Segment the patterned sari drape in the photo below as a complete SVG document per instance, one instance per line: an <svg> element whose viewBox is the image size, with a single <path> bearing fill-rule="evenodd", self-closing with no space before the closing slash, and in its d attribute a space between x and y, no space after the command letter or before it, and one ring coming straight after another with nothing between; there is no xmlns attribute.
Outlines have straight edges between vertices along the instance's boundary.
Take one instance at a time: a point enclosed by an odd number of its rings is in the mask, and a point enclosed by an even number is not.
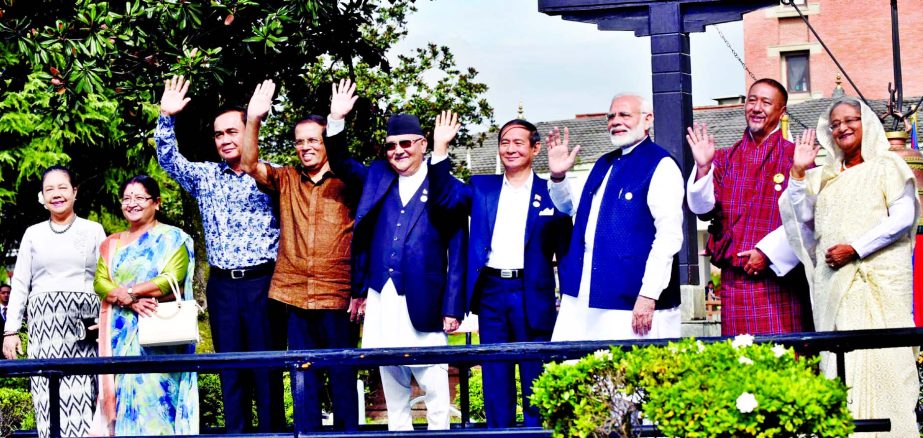
<svg viewBox="0 0 923 438"><path fill-rule="evenodd" d="M164 373L109 375L100 376L100 389L94 431L98 433L101 425L110 435L183 435L198 434L199 426L197 379L196 372ZM133 242L121 247L119 240L120 233L111 236L102 244L100 253L106 264L110 279L124 288L149 281L163 272L165 264L177 251L186 250L189 262L183 282L183 296L175 299L192 299L192 283L194 260L192 239L180 229L160 223ZM195 352L195 345L186 345L163 347L142 347L138 341L138 314L130 309L115 306L103 301L100 319L100 356L153 356L167 354L190 354Z"/></svg>

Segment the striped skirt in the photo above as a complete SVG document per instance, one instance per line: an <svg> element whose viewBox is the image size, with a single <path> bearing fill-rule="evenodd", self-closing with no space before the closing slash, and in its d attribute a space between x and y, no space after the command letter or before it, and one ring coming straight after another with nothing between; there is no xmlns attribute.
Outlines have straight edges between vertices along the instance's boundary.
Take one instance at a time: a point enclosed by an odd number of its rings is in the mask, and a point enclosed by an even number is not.
<svg viewBox="0 0 923 438"><path fill-rule="evenodd" d="M97 357L98 345L94 342L82 341L84 331L82 319L98 317L100 309L99 299L95 294L80 292L45 292L30 294L28 302L28 342L27 351L29 359L75 358ZM60 419L62 436L86 436L89 431L96 400L96 376L79 375L62 377L60 385ZM42 377L31 377L31 386L37 429L40 437L48 437L50 424L48 380Z"/></svg>

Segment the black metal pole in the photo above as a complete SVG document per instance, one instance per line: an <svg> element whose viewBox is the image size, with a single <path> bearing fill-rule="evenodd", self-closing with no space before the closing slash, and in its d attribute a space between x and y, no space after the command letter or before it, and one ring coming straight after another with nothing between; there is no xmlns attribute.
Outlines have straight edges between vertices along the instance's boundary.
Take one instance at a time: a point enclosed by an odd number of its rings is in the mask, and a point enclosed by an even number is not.
<svg viewBox="0 0 923 438"><path fill-rule="evenodd" d="M470 404L469 383L471 375L471 366L468 364L462 364L458 366L459 374L460 407L461 417L461 427L464 428L468 427L470 420ZM471 346L472 338L471 332L465 333L466 342L466 346Z"/></svg>
<svg viewBox="0 0 923 438"><path fill-rule="evenodd" d="M845 356L846 352L844 351L836 351L835 354L836 358L837 374L838 377L845 385L846 381Z"/></svg>
<svg viewBox="0 0 923 438"><path fill-rule="evenodd" d="M304 436L309 430L309 416L305 403L305 399L307 387L305 372L300 365L295 364L290 367L291 388L293 399L293 431L295 437Z"/></svg>
<svg viewBox="0 0 923 438"><path fill-rule="evenodd" d="M903 112L903 99L902 76L901 62L900 43L898 17L897 0L891 0L891 26L893 58L894 79L897 96L896 106L895 110L899 112ZM897 130L901 120L894 119L892 130Z"/></svg>
<svg viewBox="0 0 923 438"><path fill-rule="evenodd" d="M57 438L61 436L60 393L60 383L62 376L62 372L50 372L47 377L48 381L49 409L49 436L52 438Z"/></svg>

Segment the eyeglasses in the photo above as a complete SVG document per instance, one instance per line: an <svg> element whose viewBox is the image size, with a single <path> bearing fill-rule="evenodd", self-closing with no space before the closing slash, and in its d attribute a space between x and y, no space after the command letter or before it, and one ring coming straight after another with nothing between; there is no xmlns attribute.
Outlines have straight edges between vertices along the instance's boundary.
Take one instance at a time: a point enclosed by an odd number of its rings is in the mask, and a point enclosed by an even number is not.
<svg viewBox="0 0 923 438"><path fill-rule="evenodd" d="M845 118L842 122L838 120L830 123L829 128L831 132L835 131L845 124L848 125L853 125L857 123L857 122L861 122L861 117L855 117L853 118Z"/></svg>
<svg viewBox="0 0 923 438"><path fill-rule="evenodd" d="M424 137L420 137L413 140L401 140L397 142L386 142L384 146L389 151L394 150L399 144L402 149L410 148L414 144L419 141L424 139Z"/></svg>
<svg viewBox="0 0 923 438"><path fill-rule="evenodd" d="M321 140L317 138L310 138L306 139L299 139L295 140L295 146L299 147L303 147L307 145L312 146L317 146L321 144Z"/></svg>
<svg viewBox="0 0 923 438"><path fill-rule="evenodd" d="M634 113L624 112L619 112L617 113L607 113L606 116L607 120L610 121L616 118L623 120L627 120L631 119L635 115L641 115L648 114L645 112Z"/></svg>
<svg viewBox="0 0 923 438"><path fill-rule="evenodd" d="M133 197L125 197L121 199L121 205L129 205L133 204L137 205L141 205L153 199L153 198L149 196L148 197L137 196Z"/></svg>

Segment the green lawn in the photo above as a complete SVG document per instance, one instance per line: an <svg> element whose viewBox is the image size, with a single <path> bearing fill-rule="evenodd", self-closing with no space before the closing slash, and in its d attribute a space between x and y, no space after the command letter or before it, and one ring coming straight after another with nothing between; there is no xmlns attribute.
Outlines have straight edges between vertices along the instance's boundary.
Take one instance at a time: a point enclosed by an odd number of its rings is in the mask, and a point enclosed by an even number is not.
<svg viewBox="0 0 923 438"><path fill-rule="evenodd" d="M466 339L464 333L456 333L448 335L448 343L453 346L460 345L466 345ZM479 337L478 333L471 333L471 345L479 345Z"/></svg>

